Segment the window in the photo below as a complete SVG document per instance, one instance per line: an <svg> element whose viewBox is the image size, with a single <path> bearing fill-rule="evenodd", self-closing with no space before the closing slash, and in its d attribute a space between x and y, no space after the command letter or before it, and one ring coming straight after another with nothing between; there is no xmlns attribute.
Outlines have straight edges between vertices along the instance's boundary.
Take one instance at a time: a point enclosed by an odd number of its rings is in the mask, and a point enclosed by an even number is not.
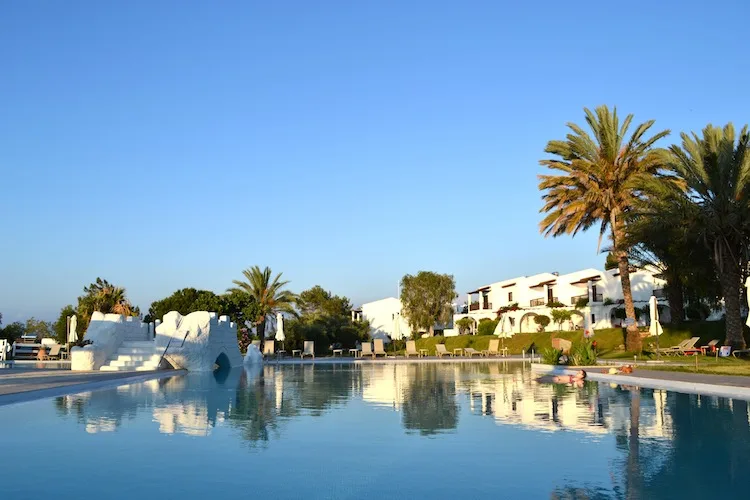
<svg viewBox="0 0 750 500"><path fill-rule="evenodd" d="M509 292L508 295L508 302L511 303L512 303L513 297L513 292Z"/></svg>
<svg viewBox="0 0 750 500"><path fill-rule="evenodd" d="M547 298L548 302L552 302L553 300L554 295L553 294L553 289L550 285L547 290Z"/></svg>
<svg viewBox="0 0 750 500"><path fill-rule="evenodd" d="M596 321L595 314L591 314L591 322L593 325Z"/></svg>

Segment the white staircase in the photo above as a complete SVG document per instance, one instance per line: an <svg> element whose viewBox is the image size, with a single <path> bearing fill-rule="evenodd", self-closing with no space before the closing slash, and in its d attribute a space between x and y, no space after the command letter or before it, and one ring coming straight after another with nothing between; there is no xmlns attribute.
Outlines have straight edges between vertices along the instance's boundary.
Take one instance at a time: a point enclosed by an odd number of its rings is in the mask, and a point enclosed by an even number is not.
<svg viewBox="0 0 750 500"><path fill-rule="evenodd" d="M155 341L145 340L125 340L118 349L106 362L100 369L102 371L148 371L157 369L165 347L157 347Z"/></svg>

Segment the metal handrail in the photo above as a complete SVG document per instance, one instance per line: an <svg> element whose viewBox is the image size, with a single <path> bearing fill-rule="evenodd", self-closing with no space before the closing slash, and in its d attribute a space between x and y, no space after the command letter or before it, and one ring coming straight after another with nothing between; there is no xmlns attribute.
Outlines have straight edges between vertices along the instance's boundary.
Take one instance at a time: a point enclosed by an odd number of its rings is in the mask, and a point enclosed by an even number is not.
<svg viewBox="0 0 750 500"><path fill-rule="evenodd" d="M162 365L161 364L169 348L174 337L170 337L170 338L167 345L162 354L159 363L157 364L157 368ZM188 331L183 338L182 342L180 346L181 347L183 347L186 339L190 332Z"/></svg>

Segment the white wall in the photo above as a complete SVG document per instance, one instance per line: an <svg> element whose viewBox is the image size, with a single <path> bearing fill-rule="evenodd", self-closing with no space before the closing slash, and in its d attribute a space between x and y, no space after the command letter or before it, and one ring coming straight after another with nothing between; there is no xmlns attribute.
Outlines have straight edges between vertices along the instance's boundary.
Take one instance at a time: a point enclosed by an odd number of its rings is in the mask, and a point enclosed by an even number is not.
<svg viewBox="0 0 750 500"><path fill-rule="evenodd" d="M363 304L361 308L363 320L364 319L370 322L370 334L372 338L381 338L388 337L396 339L407 338L411 338L411 330L406 320L401 313L401 301L395 297L391 297Z"/></svg>

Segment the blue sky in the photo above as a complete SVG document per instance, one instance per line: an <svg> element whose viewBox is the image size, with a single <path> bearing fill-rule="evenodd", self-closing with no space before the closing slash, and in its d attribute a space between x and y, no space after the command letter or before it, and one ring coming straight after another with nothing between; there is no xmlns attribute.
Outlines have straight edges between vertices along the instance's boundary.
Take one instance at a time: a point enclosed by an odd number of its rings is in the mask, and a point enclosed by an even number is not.
<svg viewBox="0 0 750 500"><path fill-rule="evenodd" d="M699 130L707 123L749 122L746 2L633 1L626 7L608 2L527 2L513 5L495 1L293 1L266 2L128 1L0 1L0 169L1 177L0 307L5 323L33 315L51 320L98 275L126 288L133 302L145 310L151 302L187 285L221 292L254 263L284 272L295 292L319 284L358 303L395 294L400 276L425 269L454 274L459 291L513 276L602 265L594 234L546 241L538 232L540 200L536 177L546 141L564 137L566 121L582 122L582 108L605 103L674 131Z"/></svg>

